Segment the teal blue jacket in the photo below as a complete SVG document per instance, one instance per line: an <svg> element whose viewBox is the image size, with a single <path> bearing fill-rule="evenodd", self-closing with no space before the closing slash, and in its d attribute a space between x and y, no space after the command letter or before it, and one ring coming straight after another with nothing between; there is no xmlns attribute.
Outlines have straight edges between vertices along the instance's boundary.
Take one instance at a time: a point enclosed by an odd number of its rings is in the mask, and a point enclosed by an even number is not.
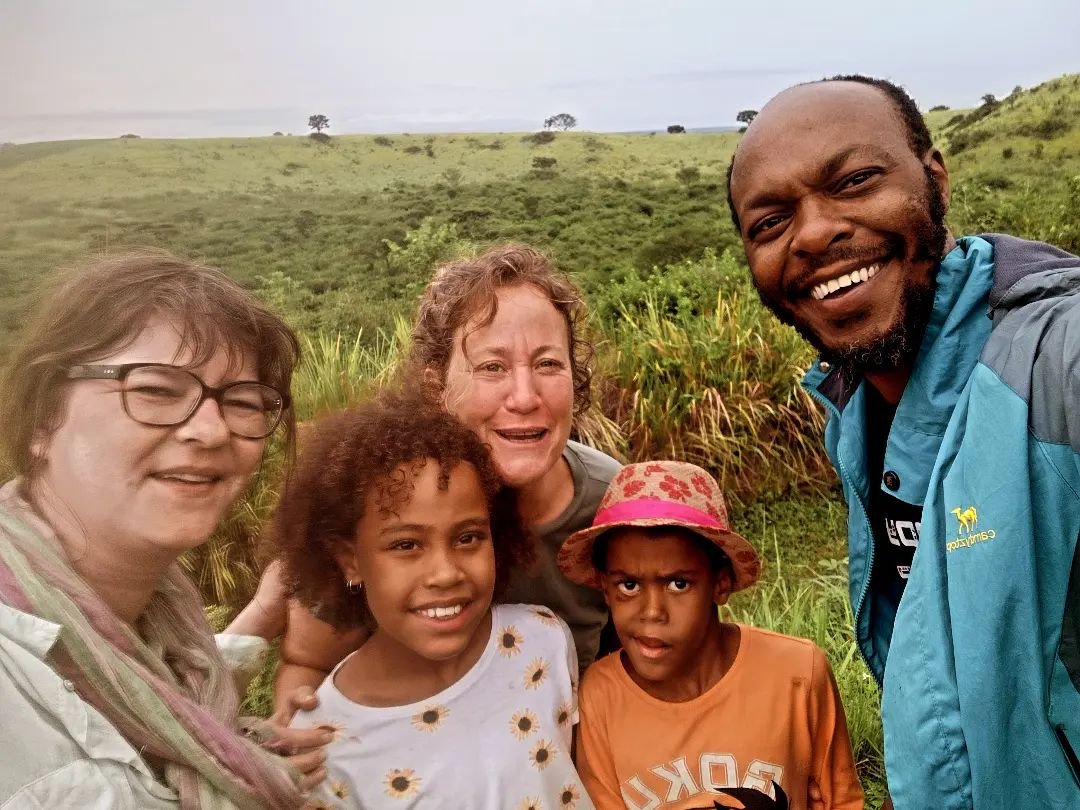
<svg viewBox="0 0 1080 810"><path fill-rule="evenodd" d="M871 586L875 546L866 510L871 486L885 486L867 479L863 385L820 362L807 374L803 384L827 409L826 448L837 470L849 509L850 590L858 646L883 689L882 702L887 776L896 810L1011 810L1080 808L1076 752L1080 751L1080 409L1080 259L1048 245L1003 236L965 237L941 263L932 316L888 437L884 470L893 472L891 495L923 508L920 540L898 611Z"/></svg>

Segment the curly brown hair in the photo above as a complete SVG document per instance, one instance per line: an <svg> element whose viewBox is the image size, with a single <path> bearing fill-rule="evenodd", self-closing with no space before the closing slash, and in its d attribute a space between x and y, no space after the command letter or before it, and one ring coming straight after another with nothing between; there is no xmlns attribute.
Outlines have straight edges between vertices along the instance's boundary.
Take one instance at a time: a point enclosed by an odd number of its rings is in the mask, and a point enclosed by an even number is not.
<svg viewBox="0 0 1080 810"><path fill-rule="evenodd" d="M590 341L583 335L586 310L580 291L568 277L556 269L544 253L523 244L509 243L494 247L477 256L452 262L439 268L421 295L412 331L411 351L406 364L406 372L414 377L427 368L437 372L439 388L443 386L459 329L477 318L476 329L489 325L498 313L497 290L529 284L545 295L566 321L574 392L575 414L581 414L589 405L594 349Z"/></svg>
<svg viewBox="0 0 1080 810"><path fill-rule="evenodd" d="M376 491L380 509L392 510L412 496L411 480L393 474L399 468L434 458L440 466L439 487L446 488L451 470L459 463L469 463L476 469L489 507L496 568L495 592L498 599L512 570L532 563L532 541L518 514L516 493L503 485L486 447L476 435L420 392L399 391L382 393L372 402L337 413L320 421L306 441L280 499L275 517L275 534L289 591L326 621L341 628L362 625L373 628L375 622L362 595L349 593L335 553L344 544L353 543L369 491Z"/></svg>

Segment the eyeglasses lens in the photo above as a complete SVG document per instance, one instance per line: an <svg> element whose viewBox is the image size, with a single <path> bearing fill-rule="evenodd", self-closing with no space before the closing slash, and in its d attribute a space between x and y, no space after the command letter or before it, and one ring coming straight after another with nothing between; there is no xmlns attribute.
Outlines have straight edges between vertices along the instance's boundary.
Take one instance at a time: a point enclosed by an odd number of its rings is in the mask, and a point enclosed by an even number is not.
<svg viewBox="0 0 1080 810"><path fill-rule="evenodd" d="M179 424L187 419L201 404L204 391L202 381L183 369L164 366L147 366L130 370L124 382L125 405L130 417L145 424L163 426ZM220 407L223 419L231 432L241 437L262 438L272 432L279 422L283 407L282 398L274 388L257 383L235 383L223 389L220 399Z"/></svg>

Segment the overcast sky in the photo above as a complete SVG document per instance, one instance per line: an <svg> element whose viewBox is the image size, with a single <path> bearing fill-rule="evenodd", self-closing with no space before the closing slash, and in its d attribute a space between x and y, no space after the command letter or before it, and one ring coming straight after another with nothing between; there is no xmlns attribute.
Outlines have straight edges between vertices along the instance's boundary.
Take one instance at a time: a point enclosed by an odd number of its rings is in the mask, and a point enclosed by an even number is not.
<svg viewBox="0 0 1080 810"><path fill-rule="evenodd" d="M1076 0L908 0L899 3L870 0L671 0L199 0L0 0L0 141L115 136L128 131L148 136L266 135L272 131L303 132L309 113L328 114L333 132L537 129L545 117L564 110L577 116L581 128L612 131L662 128L674 122L693 127L732 125L738 109L757 108L786 85L839 72L865 72L902 82L921 104L975 105L984 92L1006 95L1016 84L1028 86L1080 68L1080 2Z"/></svg>

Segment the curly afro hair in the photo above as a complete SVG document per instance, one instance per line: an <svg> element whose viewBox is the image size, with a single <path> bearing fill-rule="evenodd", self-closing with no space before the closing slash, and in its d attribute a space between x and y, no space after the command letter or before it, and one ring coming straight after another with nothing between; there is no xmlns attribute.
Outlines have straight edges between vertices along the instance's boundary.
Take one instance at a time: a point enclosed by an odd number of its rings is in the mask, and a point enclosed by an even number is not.
<svg viewBox="0 0 1080 810"><path fill-rule="evenodd" d="M322 619L337 627L376 626L363 596L349 593L335 553L344 544L353 542L369 493L375 491L380 510L391 510L411 498L411 481L392 474L402 465L417 466L431 458L440 465L439 486L447 487L451 470L459 463L470 463L477 472L489 506L496 567L495 595L498 599L512 570L532 563L532 542L518 514L516 493L502 484L487 448L474 433L418 392L385 392L370 403L337 413L320 421L305 440L296 465L285 486L276 511L274 531L289 591Z"/></svg>

